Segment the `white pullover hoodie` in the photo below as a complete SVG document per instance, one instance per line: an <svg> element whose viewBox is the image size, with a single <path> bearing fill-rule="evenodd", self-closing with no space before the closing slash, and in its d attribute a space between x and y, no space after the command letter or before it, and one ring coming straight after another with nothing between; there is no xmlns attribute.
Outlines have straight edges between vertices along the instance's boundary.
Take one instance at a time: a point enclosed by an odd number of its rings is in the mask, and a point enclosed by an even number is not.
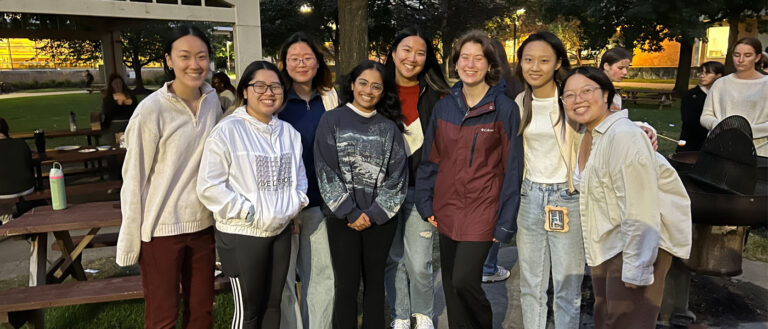
<svg viewBox="0 0 768 329"><path fill-rule="evenodd" d="M214 214L216 228L221 232L259 237L268 237L278 235L308 202L306 173L302 158L301 135L290 125L274 116L268 125L247 114L245 106L241 106L230 115L221 120L212 131L205 144L197 184L197 193L201 202Z"/></svg>

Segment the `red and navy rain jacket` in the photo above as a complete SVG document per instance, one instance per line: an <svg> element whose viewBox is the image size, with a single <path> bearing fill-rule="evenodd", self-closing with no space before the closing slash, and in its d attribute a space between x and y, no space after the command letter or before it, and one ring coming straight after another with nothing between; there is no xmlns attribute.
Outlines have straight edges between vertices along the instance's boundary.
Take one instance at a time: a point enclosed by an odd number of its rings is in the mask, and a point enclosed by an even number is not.
<svg viewBox="0 0 768 329"><path fill-rule="evenodd" d="M463 85L460 81L452 87L451 94L443 98L435 105L424 139L421 161L417 172L416 185L417 210L424 219L434 215L440 233L455 241L490 241L494 238L502 242L509 242L516 231L516 221L520 200L520 189L523 171L523 138L517 135L520 119L519 110L515 102L505 95L505 85L503 81L491 87L481 101L469 109L461 90Z"/></svg>

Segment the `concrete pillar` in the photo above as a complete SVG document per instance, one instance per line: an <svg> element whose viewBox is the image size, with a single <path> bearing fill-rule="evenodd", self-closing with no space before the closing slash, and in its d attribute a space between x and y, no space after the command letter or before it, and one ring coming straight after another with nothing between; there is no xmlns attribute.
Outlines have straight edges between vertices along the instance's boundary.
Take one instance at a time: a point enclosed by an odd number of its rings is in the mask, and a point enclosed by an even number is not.
<svg viewBox="0 0 768 329"><path fill-rule="evenodd" d="M101 39L102 45L104 69L103 71L105 84L110 74L117 72L125 78L125 72L122 60L123 56L122 51L122 44L120 38L120 31L113 31L111 32L107 32L103 34Z"/></svg>
<svg viewBox="0 0 768 329"><path fill-rule="evenodd" d="M234 41L235 69L238 81L247 65L256 60L262 59L262 45L260 15L260 1L256 0L238 0L235 4L235 24L233 29Z"/></svg>

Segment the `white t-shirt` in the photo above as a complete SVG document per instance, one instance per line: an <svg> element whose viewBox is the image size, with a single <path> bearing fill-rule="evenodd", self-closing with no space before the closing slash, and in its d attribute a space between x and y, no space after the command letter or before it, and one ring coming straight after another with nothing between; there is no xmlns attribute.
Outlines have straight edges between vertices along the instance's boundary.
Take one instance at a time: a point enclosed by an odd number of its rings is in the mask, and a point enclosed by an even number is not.
<svg viewBox="0 0 768 329"><path fill-rule="evenodd" d="M545 98L539 98L533 97L532 102L532 115L531 122L525 130L523 135L525 152L524 153L524 159L526 171L526 178L534 182L541 183L562 183L567 181L568 170L559 150L559 145L554 130L555 128L550 116L551 111L558 111L557 97Z"/></svg>

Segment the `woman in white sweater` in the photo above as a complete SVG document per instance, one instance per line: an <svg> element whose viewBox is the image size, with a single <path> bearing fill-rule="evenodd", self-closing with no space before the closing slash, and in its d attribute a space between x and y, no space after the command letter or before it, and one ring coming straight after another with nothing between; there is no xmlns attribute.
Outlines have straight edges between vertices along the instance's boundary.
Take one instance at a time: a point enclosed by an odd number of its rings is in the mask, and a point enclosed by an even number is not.
<svg viewBox="0 0 768 329"><path fill-rule="evenodd" d="M121 193L121 208L123 217L117 245L116 263L124 266L140 263L145 301L145 328L174 328L179 312L179 285L181 284L185 302L183 328L208 328L212 327L213 277L215 257L212 214L200 203L195 192L200 161L203 151L203 143L221 115L220 103L214 89L204 82L209 66L210 44L203 32L194 27L181 26L167 44L165 50L166 72L173 80L145 98L133 113L125 133L127 150L122 173L124 181Z"/></svg>
<svg viewBox="0 0 768 329"><path fill-rule="evenodd" d="M216 224L216 243L224 272L231 280L235 305L232 328L280 328L280 308L282 292L289 266L291 250L291 227L298 229L297 225L288 225L308 203L306 175L302 158L301 136L291 125L273 116L284 104L283 85L280 73L275 65L264 61L255 61L246 68L237 88L238 104L243 104L214 128L205 144L198 177L197 194L204 205L213 212Z"/></svg>
<svg viewBox="0 0 768 329"><path fill-rule="evenodd" d="M737 41L733 53L733 60L736 72L715 81L705 101L700 121L704 128L711 130L722 120L729 116L738 115L742 116L751 124L754 144L758 156L768 156L768 76L762 74L757 70L762 54L762 45L759 40L753 37L745 37Z"/></svg>

